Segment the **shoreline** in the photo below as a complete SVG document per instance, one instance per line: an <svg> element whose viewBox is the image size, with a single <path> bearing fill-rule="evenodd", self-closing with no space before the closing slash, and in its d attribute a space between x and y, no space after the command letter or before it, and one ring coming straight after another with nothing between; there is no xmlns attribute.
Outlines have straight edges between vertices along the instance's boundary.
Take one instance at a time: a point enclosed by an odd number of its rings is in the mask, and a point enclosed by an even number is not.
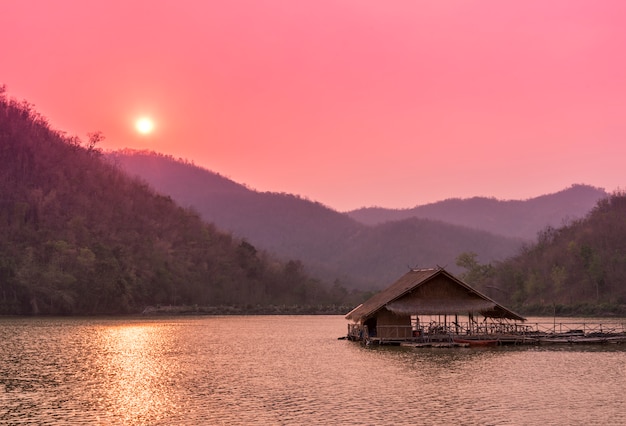
<svg viewBox="0 0 626 426"><path fill-rule="evenodd" d="M146 307L142 310L124 313L120 312L100 312L88 314L84 313L58 314L26 314L12 313L0 314L0 317L43 317L54 316L77 317L112 316L126 316L130 317L143 316L164 316L171 315L175 316L248 315L345 315L353 309L353 305L224 305L210 306L188 305L157 305ZM572 306L556 305L538 305L516 308L517 312L527 317L565 318L569 317L588 318L626 318L626 305L601 305L581 304Z"/></svg>

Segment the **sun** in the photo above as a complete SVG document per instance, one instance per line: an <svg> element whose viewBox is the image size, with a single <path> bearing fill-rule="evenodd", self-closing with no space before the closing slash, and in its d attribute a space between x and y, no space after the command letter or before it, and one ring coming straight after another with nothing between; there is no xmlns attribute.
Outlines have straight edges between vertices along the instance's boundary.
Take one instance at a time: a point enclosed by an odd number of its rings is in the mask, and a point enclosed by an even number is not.
<svg viewBox="0 0 626 426"><path fill-rule="evenodd" d="M151 133L154 129L154 123L150 118L146 117L143 117L138 119L135 123L135 127L138 132L145 135Z"/></svg>

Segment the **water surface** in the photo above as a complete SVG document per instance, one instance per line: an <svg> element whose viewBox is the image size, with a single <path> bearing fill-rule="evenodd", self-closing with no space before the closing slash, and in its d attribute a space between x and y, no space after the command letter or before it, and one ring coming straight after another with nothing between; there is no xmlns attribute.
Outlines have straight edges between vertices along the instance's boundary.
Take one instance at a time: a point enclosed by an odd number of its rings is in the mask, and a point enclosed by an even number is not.
<svg viewBox="0 0 626 426"><path fill-rule="evenodd" d="M369 348L337 338L346 334L346 321L340 316L241 316L235 317L117 318L95 319L33 318L0 318L0 424L336 424L460 424L475 425L626 424L626 345L472 348Z"/></svg>

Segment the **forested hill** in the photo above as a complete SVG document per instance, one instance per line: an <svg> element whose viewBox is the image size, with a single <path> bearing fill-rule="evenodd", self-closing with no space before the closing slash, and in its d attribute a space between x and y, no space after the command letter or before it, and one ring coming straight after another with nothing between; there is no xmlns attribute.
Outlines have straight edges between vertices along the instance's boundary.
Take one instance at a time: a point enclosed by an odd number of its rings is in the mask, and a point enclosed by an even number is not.
<svg viewBox="0 0 626 426"><path fill-rule="evenodd" d="M475 270L484 273L480 284L481 288L494 291L493 296L518 308L523 312L528 312L531 307L549 306L547 313L552 314L552 309L564 313L587 313L604 314L608 312L626 314L626 193L621 192L602 200L586 217L561 228L548 228L541 233L536 244L528 247L519 255L504 262L495 264L491 267L475 265ZM586 312L581 306L591 306L592 311Z"/></svg>
<svg viewBox="0 0 626 426"><path fill-rule="evenodd" d="M180 207L168 197L157 194L145 184L129 177L101 156L97 148L101 135L95 134L85 143L54 130L26 103L8 99L3 89L0 93L0 314L26 314L37 313L86 314L139 312L146 306L160 304L189 305L304 304L341 303L346 292L339 288L331 290L307 276L300 261L294 260L281 264L245 241L239 240L205 223L192 211Z"/></svg>
<svg viewBox="0 0 626 426"><path fill-rule="evenodd" d="M357 209L346 214L362 223L372 225L411 218L435 219L450 223L475 229L479 229L499 235L520 238L530 241L535 239L538 232L547 226L558 227L564 225L566 221L582 218L593 208L598 201L608 195L604 190L587 185L574 185L559 192L540 196L526 200L499 200L494 198L476 197L465 199L449 199L408 209L388 209L376 207Z"/></svg>

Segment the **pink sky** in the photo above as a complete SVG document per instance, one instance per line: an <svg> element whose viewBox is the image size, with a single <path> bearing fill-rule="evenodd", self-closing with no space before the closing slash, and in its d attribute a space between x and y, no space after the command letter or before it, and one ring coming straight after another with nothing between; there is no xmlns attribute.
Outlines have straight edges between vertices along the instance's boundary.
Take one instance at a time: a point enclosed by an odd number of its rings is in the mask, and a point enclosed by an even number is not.
<svg viewBox="0 0 626 426"><path fill-rule="evenodd" d="M409 207L452 197L491 196L504 199L522 199L560 190L579 182L614 190L626 187L626 1L610 1L446 1L314 0L145 1L23 0L4 3L0 15L0 84L6 84L9 96L30 101L57 128L86 139L86 133L101 130L106 138L101 147L148 149L186 159L258 190L298 194L342 211L364 206ZM156 123L154 134L139 136L133 122L141 115L150 115Z"/></svg>

